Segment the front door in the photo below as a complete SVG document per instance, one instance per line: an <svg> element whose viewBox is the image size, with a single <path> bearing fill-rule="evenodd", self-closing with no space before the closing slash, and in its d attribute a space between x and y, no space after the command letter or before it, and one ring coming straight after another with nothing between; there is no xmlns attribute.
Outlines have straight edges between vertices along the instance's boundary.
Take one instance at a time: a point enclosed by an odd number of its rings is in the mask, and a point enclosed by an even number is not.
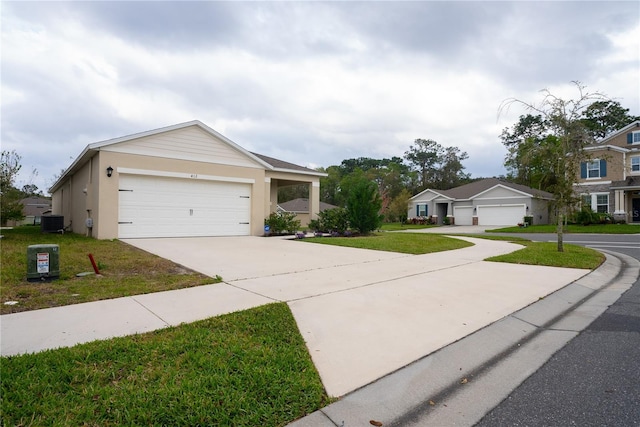
<svg viewBox="0 0 640 427"><path fill-rule="evenodd" d="M633 199L632 200L632 222L640 222L640 198L635 198Z"/></svg>

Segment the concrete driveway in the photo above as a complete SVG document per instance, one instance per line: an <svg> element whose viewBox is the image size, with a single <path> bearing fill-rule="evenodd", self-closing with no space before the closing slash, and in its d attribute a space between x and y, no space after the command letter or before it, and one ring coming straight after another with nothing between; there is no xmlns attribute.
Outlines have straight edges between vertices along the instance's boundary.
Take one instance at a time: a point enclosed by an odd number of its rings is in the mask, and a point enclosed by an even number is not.
<svg viewBox="0 0 640 427"><path fill-rule="evenodd" d="M247 304L235 305L240 309L275 301L285 301L290 306L329 396L341 396L396 370L528 305L585 275L587 270L526 266L482 261L487 257L512 252L521 246L505 242L459 237L474 243L473 247L425 255L412 255L338 247L276 238L248 237L218 237L212 238L135 239L125 242L211 276L220 275L226 283L146 296L149 311L161 310L161 301L149 301L154 298L171 298L171 314L177 318L188 311L188 322L202 309L202 318L214 315L211 305L224 306L226 299L237 301L247 298ZM179 297L190 293L198 295L197 300Z"/></svg>

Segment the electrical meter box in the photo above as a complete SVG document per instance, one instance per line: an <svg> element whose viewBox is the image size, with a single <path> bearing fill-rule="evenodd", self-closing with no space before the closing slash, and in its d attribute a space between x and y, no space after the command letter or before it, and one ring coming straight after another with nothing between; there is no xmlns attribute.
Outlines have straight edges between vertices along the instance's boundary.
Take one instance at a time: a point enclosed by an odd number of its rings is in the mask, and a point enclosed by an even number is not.
<svg viewBox="0 0 640 427"><path fill-rule="evenodd" d="M42 244L38 245L30 245L27 249L27 280L31 282L38 281L46 281L58 278L60 274L59 257L59 246L54 244Z"/></svg>

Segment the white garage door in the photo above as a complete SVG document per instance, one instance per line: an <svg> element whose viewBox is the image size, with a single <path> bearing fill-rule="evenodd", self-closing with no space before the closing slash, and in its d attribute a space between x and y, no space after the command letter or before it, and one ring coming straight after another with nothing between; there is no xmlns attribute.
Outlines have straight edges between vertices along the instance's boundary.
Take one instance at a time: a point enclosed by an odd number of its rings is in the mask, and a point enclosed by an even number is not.
<svg viewBox="0 0 640 427"><path fill-rule="evenodd" d="M147 176L121 174L119 180L119 238L215 236L250 235L251 189L250 184Z"/></svg>
<svg viewBox="0 0 640 427"><path fill-rule="evenodd" d="M473 207L454 207L454 215L455 225L473 225Z"/></svg>
<svg viewBox="0 0 640 427"><path fill-rule="evenodd" d="M525 205L504 205L500 206L477 206L478 224L481 225L516 225L522 222L525 215Z"/></svg>

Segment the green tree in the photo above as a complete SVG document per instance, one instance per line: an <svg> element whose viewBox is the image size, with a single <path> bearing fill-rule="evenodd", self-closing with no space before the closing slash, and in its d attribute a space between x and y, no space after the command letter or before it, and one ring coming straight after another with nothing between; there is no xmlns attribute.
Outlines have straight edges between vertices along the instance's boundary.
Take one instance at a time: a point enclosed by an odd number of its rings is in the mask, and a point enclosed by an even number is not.
<svg viewBox="0 0 640 427"><path fill-rule="evenodd" d="M459 186L470 182L470 175L463 172L464 168L461 161L468 159L468 154L455 147L446 147L441 158L441 165L437 173L436 188L443 190L445 190Z"/></svg>
<svg viewBox="0 0 640 427"><path fill-rule="evenodd" d="M544 149L545 139L549 134L548 125L543 119L541 115L535 115L528 114L520 116L518 122L510 128L505 128L500 137L507 150L504 164L507 171L507 178L513 182L546 191L551 180L547 163L548 160L537 154Z"/></svg>
<svg viewBox="0 0 640 427"><path fill-rule="evenodd" d="M24 218L23 207L20 201L23 197L23 193L14 187L15 179L21 168L21 156L14 150L11 151L3 150L0 157L0 224L6 225L8 220L20 220Z"/></svg>
<svg viewBox="0 0 640 427"><path fill-rule="evenodd" d="M24 184L21 191L23 193L24 197L30 197L34 196L38 197L42 197L44 196L41 190L34 184Z"/></svg>
<svg viewBox="0 0 640 427"><path fill-rule="evenodd" d="M320 178L320 200L324 202L338 206L344 206L344 200L342 200L340 192L340 182L342 178L342 174L339 166L334 165L326 168L318 168L318 171L326 173L329 176Z"/></svg>
<svg viewBox="0 0 640 427"><path fill-rule="evenodd" d="M382 201L379 194L377 185L373 182L366 179L358 179L350 189L347 204L347 209L351 228L365 235L380 227L382 220L382 216L380 212L382 205Z"/></svg>
<svg viewBox="0 0 640 427"><path fill-rule="evenodd" d="M629 115L629 110L622 107L619 102L610 100L605 100L601 101L596 101L590 104L582 113L582 121L592 136L596 139L600 139L615 131L620 129L636 120L640 120L640 117Z"/></svg>
<svg viewBox="0 0 640 427"><path fill-rule="evenodd" d="M420 191L429 187L437 189L449 189L460 185L469 182L469 175L463 172L464 168L462 161L468 159L468 154L455 147L444 147L433 140L416 139L411 147L405 154L405 159L413 166L419 177L419 187L415 190Z"/></svg>
<svg viewBox="0 0 640 427"><path fill-rule="evenodd" d="M440 162L440 159L443 153L443 148L436 141L429 139L416 139L413 144L405 154L405 159L413 165L419 176L420 191L426 188L435 181L436 170Z"/></svg>
<svg viewBox="0 0 640 427"><path fill-rule="evenodd" d="M406 222L408 214L408 204L409 200L413 195L405 188L392 200L386 213L385 219L390 222L399 222L403 223Z"/></svg>
<svg viewBox="0 0 640 427"><path fill-rule="evenodd" d="M578 81L573 83L578 92L577 98L566 100L558 97L546 89L542 91L543 100L536 104L513 98L504 101L499 108L500 114L513 104L518 104L540 116L541 121L544 125L546 134L525 138L524 143L534 141L527 148L527 154L519 157L524 167L534 164L536 168L547 171L553 178L553 183L549 184L547 190L554 194L554 203L557 214L557 231L558 251L563 253L563 221L577 201L572 187L577 181L581 162L588 158L584 150L585 146L593 141L593 137L581 118L584 110L595 101L606 101L606 97L598 92L590 93L585 91L586 87Z"/></svg>

